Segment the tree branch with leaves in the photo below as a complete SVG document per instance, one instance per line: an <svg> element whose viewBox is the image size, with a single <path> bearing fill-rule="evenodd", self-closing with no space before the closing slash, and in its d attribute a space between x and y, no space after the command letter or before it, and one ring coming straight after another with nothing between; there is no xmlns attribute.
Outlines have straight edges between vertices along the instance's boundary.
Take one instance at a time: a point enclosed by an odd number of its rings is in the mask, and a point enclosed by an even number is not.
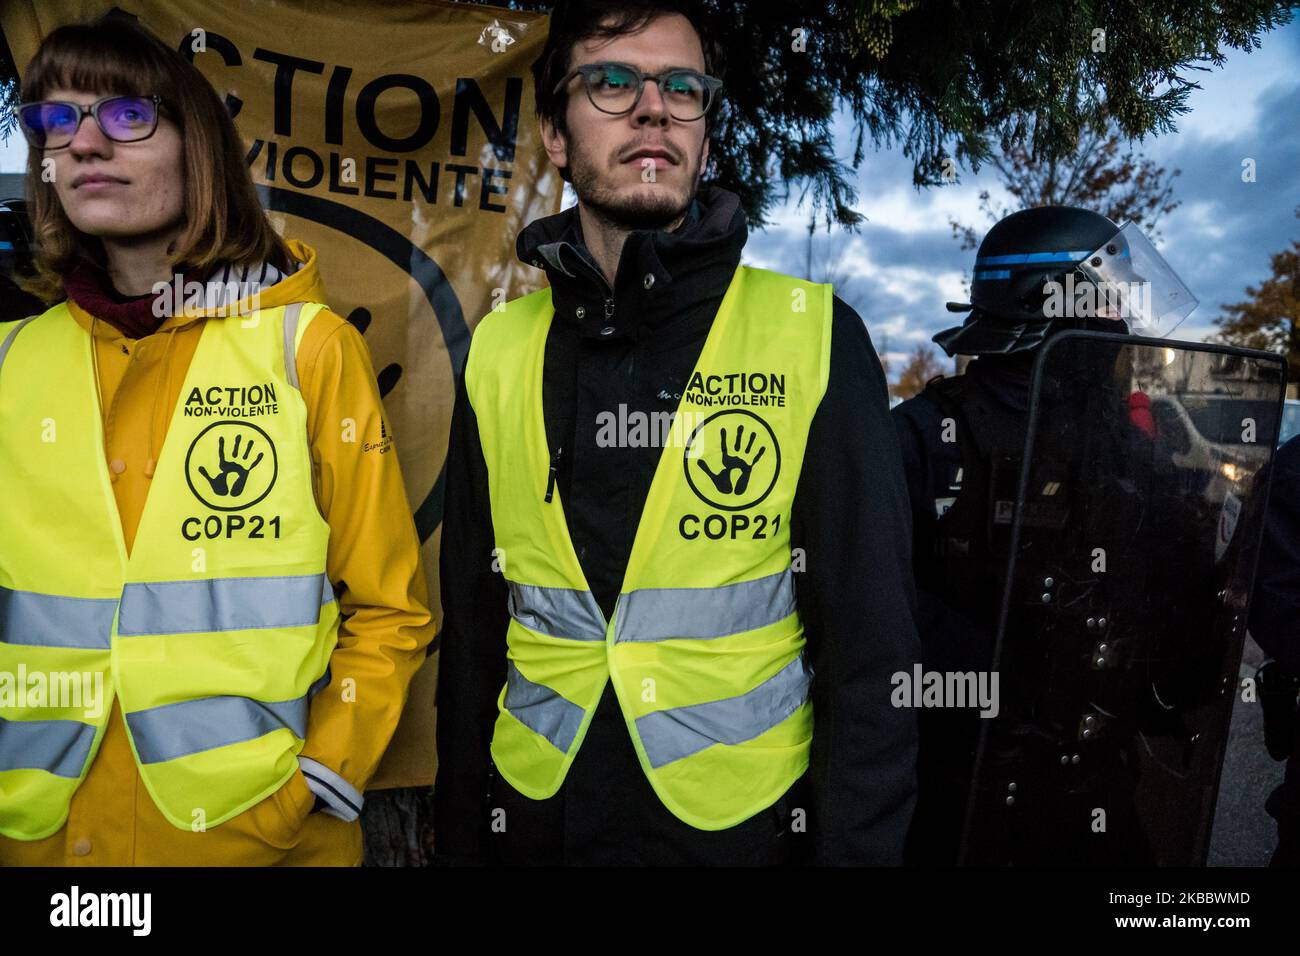
<svg viewBox="0 0 1300 956"><path fill-rule="evenodd" d="M1213 321L1221 330L1214 338L1228 344L1279 352L1288 358L1288 381L1300 383L1300 239L1293 239L1289 248L1271 256L1271 275L1260 284L1247 286L1245 292L1248 298L1240 302L1221 306L1222 315ZM1296 207L1295 216L1300 221L1300 207Z"/></svg>

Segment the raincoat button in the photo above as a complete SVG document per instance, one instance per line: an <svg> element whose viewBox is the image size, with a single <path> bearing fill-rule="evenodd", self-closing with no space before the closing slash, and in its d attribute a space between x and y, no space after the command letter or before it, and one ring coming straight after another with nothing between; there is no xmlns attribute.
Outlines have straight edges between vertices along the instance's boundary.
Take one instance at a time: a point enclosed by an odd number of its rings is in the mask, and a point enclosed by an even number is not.
<svg viewBox="0 0 1300 956"><path fill-rule="evenodd" d="M610 326L606 326L600 330L600 335L605 336L611 335L615 331L614 327Z"/></svg>
<svg viewBox="0 0 1300 956"><path fill-rule="evenodd" d="M90 854L92 847L91 841L86 838L81 838L74 843L72 850L75 856L84 857Z"/></svg>
<svg viewBox="0 0 1300 956"><path fill-rule="evenodd" d="M126 470L126 466L125 462L119 459L113 459L110 463L109 467L112 472L119 475Z"/></svg>
<svg viewBox="0 0 1300 956"><path fill-rule="evenodd" d="M576 318L580 320L585 317L586 311L584 307L580 306L576 308L575 313Z"/></svg>
<svg viewBox="0 0 1300 956"><path fill-rule="evenodd" d="M652 288L655 282L655 278L653 273L647 273L644 280L644 288L648 290Z"/></svg>

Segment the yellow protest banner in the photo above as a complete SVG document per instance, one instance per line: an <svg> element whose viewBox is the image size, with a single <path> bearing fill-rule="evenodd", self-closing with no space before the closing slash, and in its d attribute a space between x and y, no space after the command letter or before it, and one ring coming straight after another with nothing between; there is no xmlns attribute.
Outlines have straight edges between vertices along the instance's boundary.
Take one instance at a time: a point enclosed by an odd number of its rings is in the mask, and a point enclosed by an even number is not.
<svg viewBox="0 0 1300 956"><path fill-rule="evenodd" d="M515 259L515 237L527 222L559 210L563 183L545 157L535 121L530 65L545 43L547 16L492 7L427 0L283 2L256 0L4 0L0 22L20 73L45 35L61 24L89 20L114 9L135 18L192 60L225 100L247 145L248 165L273 221L284 236L302 239L318 251L329 306L362 330L371 351L421 539L432 601L438 605L438 547L442 514L441 481L454 394L454 375L464 359L473 325L494 306L538 288L544 278ZM406 712L372 787L431 786L435 770L434 708L436 653L416 677Z"/></svg>

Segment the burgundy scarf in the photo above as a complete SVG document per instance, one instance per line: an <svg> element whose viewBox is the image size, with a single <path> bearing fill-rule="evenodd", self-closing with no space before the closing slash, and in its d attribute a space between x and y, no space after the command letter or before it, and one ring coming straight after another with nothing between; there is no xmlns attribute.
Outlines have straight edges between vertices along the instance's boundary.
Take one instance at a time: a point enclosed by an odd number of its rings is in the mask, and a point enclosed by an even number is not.
<svg viewBox="0 0 1300 956"><path fill-rule="evenodd" d="M83 258L63 278L63 284L68 297L84 310L102 321L106 321L128 338L138 339L154 333L166 318L154 315L155 296L152 292L137 296L122 296L115 288L106 270L89 259Z"/></svg>

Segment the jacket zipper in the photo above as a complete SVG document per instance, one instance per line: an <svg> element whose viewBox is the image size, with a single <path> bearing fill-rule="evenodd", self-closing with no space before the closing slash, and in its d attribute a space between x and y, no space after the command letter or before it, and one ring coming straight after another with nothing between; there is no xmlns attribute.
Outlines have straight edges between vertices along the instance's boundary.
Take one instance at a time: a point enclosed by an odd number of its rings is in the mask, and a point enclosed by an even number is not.
<svg viewBox="0 0 1300 956"><path fill-rule="evenodd" d="M550 460L546 493L544 499L546 503L552 503L558 471L558 466L562 453L562 447L557 447ZM615 302L612 288L593 261L589 262L608 294L604 301L604 313L607 326L611 322L615 309Z"/></svg>
<svg viewBox="0 0 1300 956"><path fill-rule="evenodd" d="M562 447L558 447L551 457L549 470L547 487L544 501L549 504L552 500L558 471L558 465L562 452Z"/></svg>

